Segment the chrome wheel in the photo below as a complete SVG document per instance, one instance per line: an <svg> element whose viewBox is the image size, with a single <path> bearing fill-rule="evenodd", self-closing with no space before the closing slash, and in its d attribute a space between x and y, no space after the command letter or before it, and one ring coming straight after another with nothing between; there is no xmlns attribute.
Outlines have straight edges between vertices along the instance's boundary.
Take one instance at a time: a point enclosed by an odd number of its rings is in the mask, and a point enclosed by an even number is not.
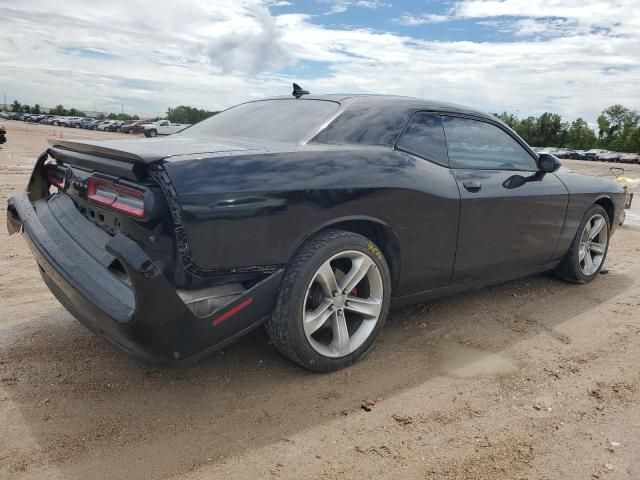
<svg viewBox="0 0 640 480"><path fill-rule="evenodd" d="M307 288L303 306L302 318L305 335L312 348L318 353L326 357L335 358L347 356L359 348L369 337L378 323L382 309L384 288L381 273L373 260L363 252L350 250L335 255L325 262L317 271Z"/></svg>
<svg viewBox="0 0 640 480"><path fill-rule="evenodd" d="M607 249L608 239L608 232L607 223L604 217L599 213L592 216L586 223L581 236L579 248L579 262L580 268L583 274L589 276L593 275L601 266Z"/></svg>

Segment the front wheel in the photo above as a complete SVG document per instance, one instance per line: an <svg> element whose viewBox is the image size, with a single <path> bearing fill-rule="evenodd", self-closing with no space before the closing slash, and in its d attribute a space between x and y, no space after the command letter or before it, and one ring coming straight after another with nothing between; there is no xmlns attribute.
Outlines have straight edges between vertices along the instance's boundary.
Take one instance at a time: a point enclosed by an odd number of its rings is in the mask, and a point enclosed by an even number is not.
<svg viewBox="0 0 640 480"><path fill-rule="evenodd" d="M594 205L587 211L569 251L556 270L556 274L564 280L574 283L584 284L593 280L598 274L602 268L608 251L610 232L609 218L605 209L599 205Z"/></svg>
<svg viewBox="0 0 640 480"><path fill-rule="evenodd" d="M352 365L370 350L388 315L391 292L391 283L388 265L380 249L370 240L358 234L339 230L330 230L317 235L311 239L299 249L285 271L273 314L267 323L267 331L274 345L288 358L311 370L325 372L337 370Z"/></svg>

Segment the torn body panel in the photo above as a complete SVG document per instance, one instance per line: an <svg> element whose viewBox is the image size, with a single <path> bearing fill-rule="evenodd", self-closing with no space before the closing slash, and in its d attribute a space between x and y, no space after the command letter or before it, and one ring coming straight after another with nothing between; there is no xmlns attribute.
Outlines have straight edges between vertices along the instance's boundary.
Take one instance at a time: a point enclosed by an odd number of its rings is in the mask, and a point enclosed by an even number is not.
<svg viewBox="0 0 640 480"><path fill-rule="evenodd" d="M202 316L191 310L162 272L143 250L133 241L121 234L110 236L83 218L84 240L77 240L78 232L68 232L68 227L59 223L52 207L53 202L68 215L79 214L66 194L50 199L39 199L32 203L25 192L14 197L9 202L8 228L10 232L22 231L39 266L41 275L56 298L82 323L94 332L146 362L153 363L169 363L197 358L225 344L262 323L273 309L281 271L275 272L252 287L223 298L224 305L213 304L215 309ZM109 267L116 259L127 274L125 280L110 271ZM234 312L222 322L215 321L229 311Z"/></svg>

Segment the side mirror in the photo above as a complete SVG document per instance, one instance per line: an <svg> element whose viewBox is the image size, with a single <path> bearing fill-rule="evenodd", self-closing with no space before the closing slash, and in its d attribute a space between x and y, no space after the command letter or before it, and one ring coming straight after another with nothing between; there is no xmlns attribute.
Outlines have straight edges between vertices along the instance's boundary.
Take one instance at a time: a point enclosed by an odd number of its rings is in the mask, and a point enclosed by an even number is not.
<svg viewBox="0 0 640 480"><path fill-rule="evenodd" d="M545 173L552 173L556 171L560 168L561 164L559 159L553 155L544 153L539 155L539 160L538 164L541 171Z"/></svg>

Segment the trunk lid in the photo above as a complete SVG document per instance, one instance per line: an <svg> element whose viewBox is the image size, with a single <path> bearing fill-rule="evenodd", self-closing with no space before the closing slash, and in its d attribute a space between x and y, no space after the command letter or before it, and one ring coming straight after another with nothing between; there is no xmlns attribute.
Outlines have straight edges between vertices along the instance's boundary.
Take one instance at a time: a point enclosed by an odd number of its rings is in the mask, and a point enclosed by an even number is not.
<svg viewBox="0 0 640 480"><path fill-rule="evenodd" d="M213 140L186 136L172 136L167 138L139 139L91 140L73 140L53 139L49 140L50 146L55 149L62 150L67 150L93 156L110 158L125 161L130 163L147 165L169 157L175 156L197 154L212 154L237 153L248 151L265 150L252 142L242 142L217 139Z"/></svg>

